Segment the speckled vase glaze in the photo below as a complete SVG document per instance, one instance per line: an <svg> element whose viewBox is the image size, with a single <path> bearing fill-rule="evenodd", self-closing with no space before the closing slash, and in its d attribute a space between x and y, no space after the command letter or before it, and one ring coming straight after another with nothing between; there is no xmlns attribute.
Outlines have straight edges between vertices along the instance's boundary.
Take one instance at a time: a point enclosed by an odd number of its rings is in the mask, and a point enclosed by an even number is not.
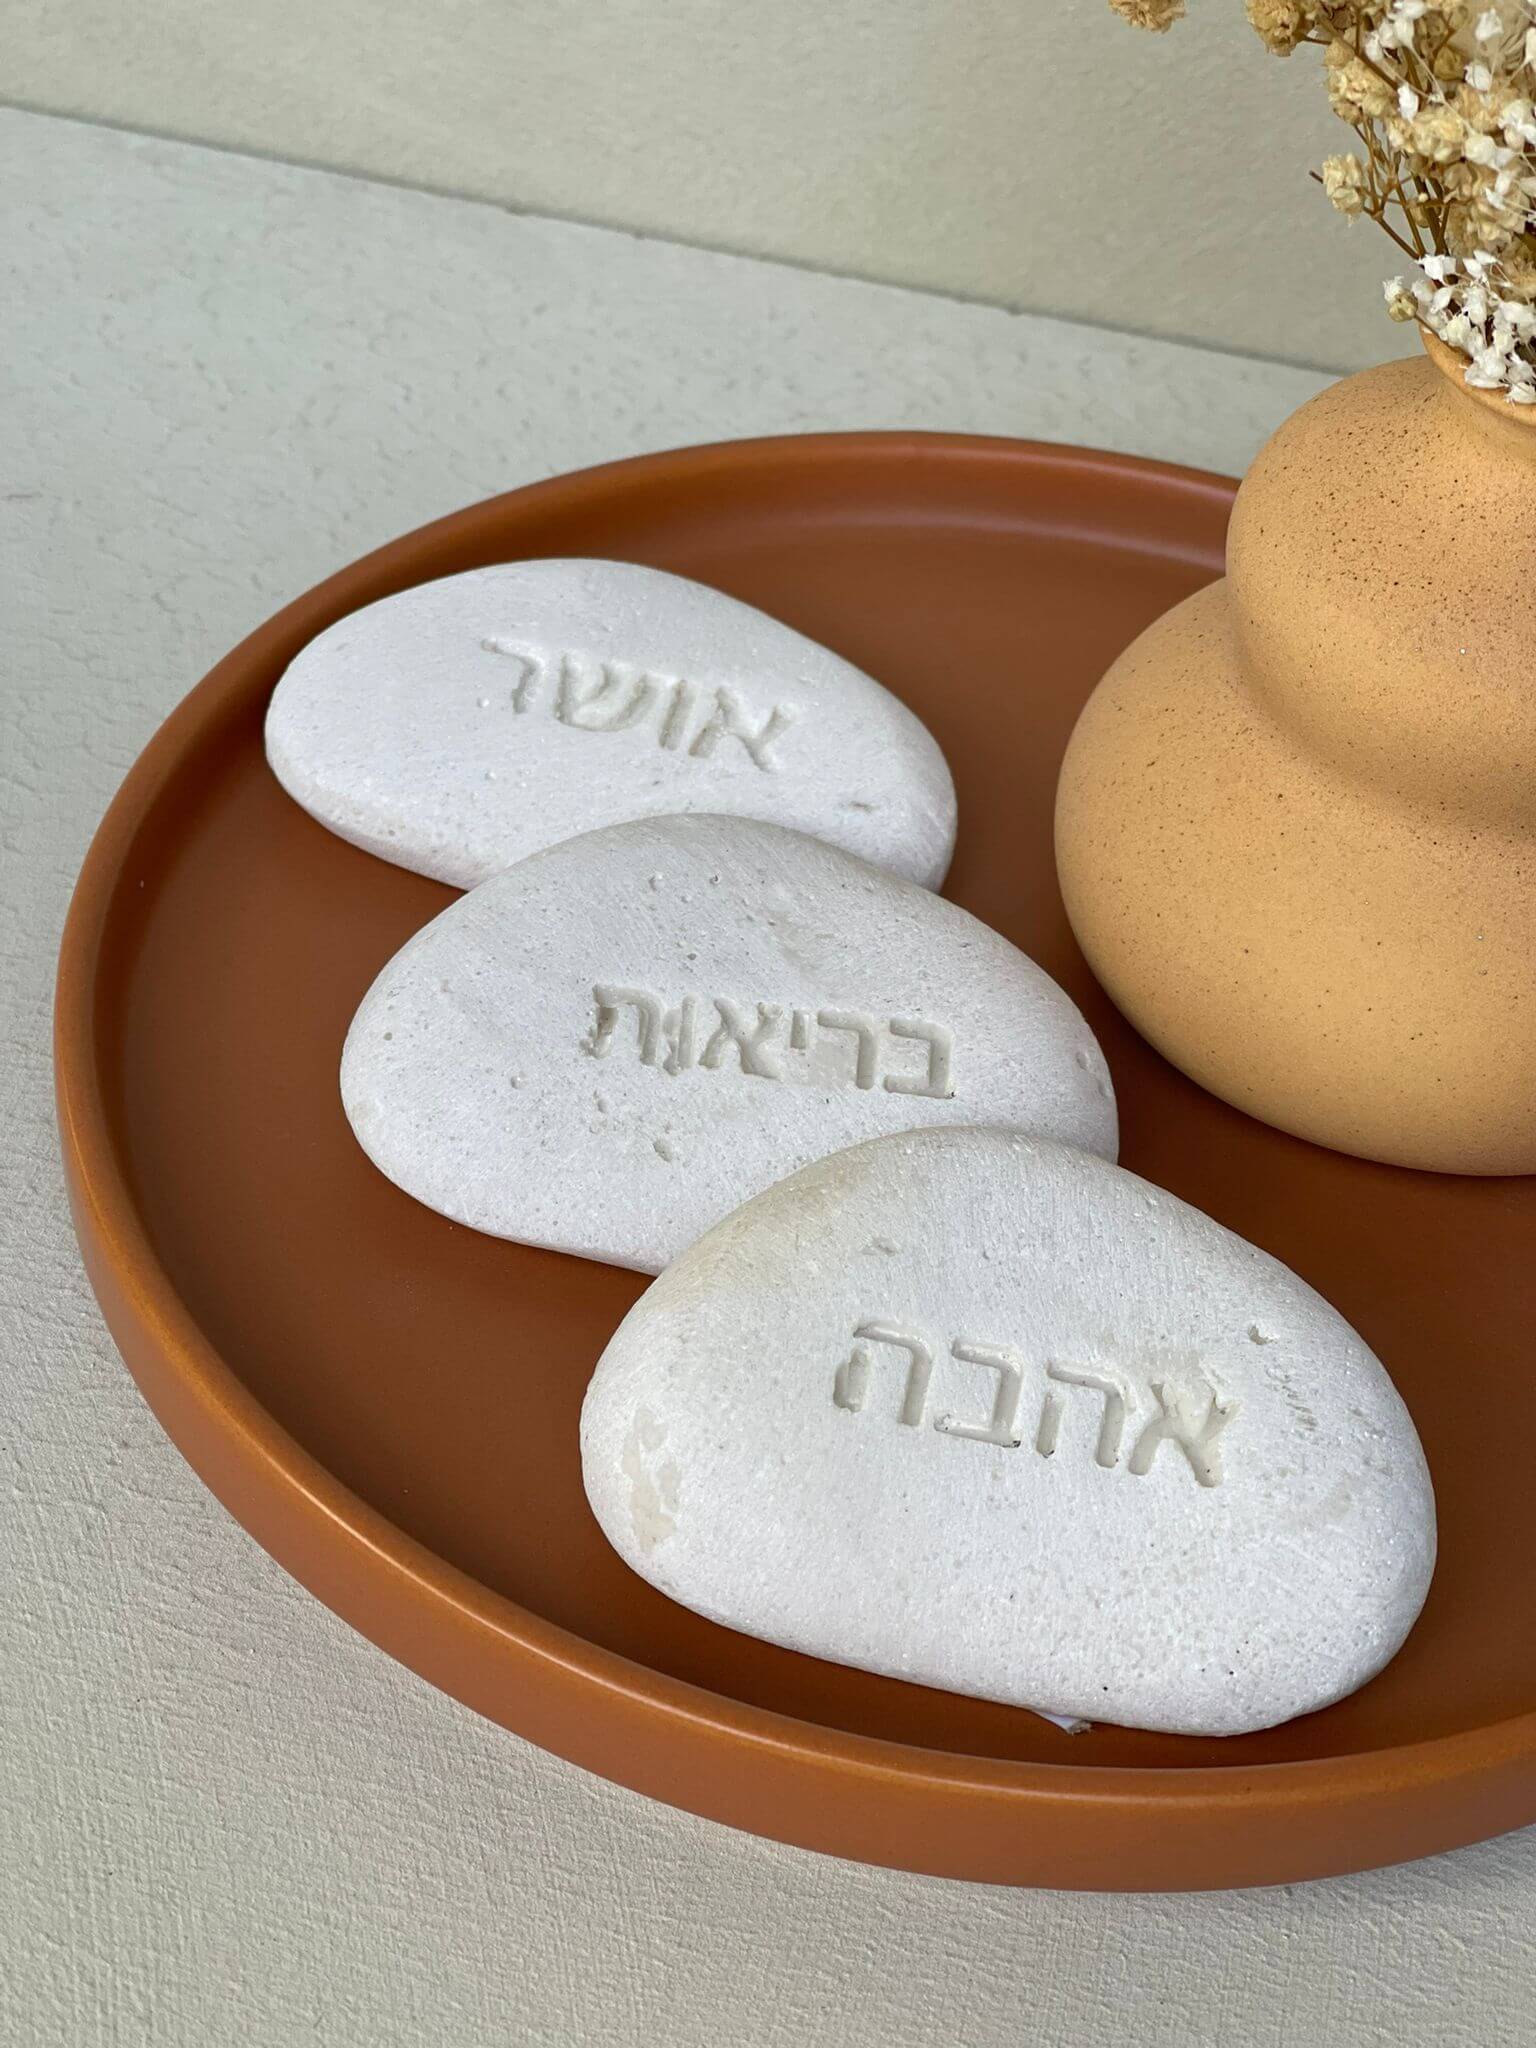
<svg viewBox="0 0 1536 2048"><path fill-rule="evenodd" d="M1463 384L1461 357L1430 340L1426 356L1385 365L1334 384L1290 418L1260 453L1236 497L1225 577L1148 628L1104 677L1079 719L1061 772L1056 815L1057 859L1067 910L1087 958L1120 1008L1159 1050L1202 1085L1268 1123L1345 1152L1423 1169L1487 1175L1536 1172L1536 416Z"/></svg>

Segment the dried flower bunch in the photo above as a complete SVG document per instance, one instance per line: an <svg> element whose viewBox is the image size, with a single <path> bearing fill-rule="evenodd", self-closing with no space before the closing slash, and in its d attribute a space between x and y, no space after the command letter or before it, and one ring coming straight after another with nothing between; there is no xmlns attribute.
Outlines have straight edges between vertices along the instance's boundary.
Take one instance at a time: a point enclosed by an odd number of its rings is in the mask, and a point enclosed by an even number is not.
<svg viewBox="0 0 1536 2048"><path fill-rule="evenodd" d="M1506 0L1477 8L1446 0L1244 0L1249 21L1271 51L1286 57L1303 43L1321 45L1332 109L1355 130L1364 152L1329 156L1316 174L1329 200L1345 216L1371 218L1414 261L1416 275L1389 279L1383 288L1390 317L1417 320L1468 359L1467 384L1505 392L1514 404L1536 404L1536 0ZM1185 0L1109 0L1115 11L1137 26L1163 32L1185 13Z"/></svg>

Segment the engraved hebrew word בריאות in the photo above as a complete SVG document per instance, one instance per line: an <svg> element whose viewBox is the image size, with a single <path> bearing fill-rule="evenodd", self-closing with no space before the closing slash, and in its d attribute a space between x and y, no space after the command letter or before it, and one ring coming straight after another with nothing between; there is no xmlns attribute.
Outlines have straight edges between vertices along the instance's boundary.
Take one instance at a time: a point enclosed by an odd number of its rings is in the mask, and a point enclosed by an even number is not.
<svg viewBox="0 0 1536 2048"><path fill-rule="evenodd" d="M592 992L596 1018L582 1045L595 1057L607 1058L623 1037L641 1064L675 1075L691 1068L736 1070L762 1080L814 1079L818 1082L947 1101L954 1096L954 1034L945 1024L854 1009L805 1007L722 996L685 995L671 1006L659 993L635 986L598 983ZM632 1040L623 1020L633 1014Z"/></svg>

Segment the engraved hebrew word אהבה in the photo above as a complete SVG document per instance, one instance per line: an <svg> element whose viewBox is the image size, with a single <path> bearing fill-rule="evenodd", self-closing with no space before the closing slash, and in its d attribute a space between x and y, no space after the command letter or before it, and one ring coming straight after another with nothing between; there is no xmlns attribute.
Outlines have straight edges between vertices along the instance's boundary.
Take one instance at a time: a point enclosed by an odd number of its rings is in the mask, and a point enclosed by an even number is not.
<svg viewBox="0 0 1536 2048"><path fill-rule="evenodd" d="M1092 1457L1099 1467L1145 1477L1165 1443L1180 1455L1200 1487L1222 1484L1221 1437L1238 1408L1236 1402L1223 1402L1205 1374L1192 1367L1177 1384L1170 1373L1156 1380L1098 1365L1090 1368L1047 1358L1037 1369L1016 1349L956 1337L945 1347L919 1331L884 1320L868 1320L855 1327L851 1351L832 1373L832 1402L838 1409L857 1414L869 1405L877 1379L876 1365L893 1370L900 1397L894 1420L901 1426L918 1430L925 1424L935 1360L945 1350L954 1361L994 1376L983 1385L976 1414L937 1413L930 1426L940 1434L1016 1450L1027 1440L1019 1421L1027 1392L1033 1401L1030 1446L1039 1457L1055 1456L1071 1389L1101 1401Z"/></svg>
<svg viewBox="0 0 1536 2048"><path fill-rule="evenodd" d="M597 984L592 991L596 1019L582 1043L593 1056L606 1059L623 1036L643 1065L674 1075L694 1066L706 1070L734 1069L760 1079L812 1081L941 1100L953 1098L954 1036L947 1026L922 1020L839 1008L809 1008L766 1001L685 995L673 1006L656 992L628 985ZM623 1020L633 1014L633 1038Z"/></svg>
<svg viewBox="0 0 1536 2048"><path fill-rule="evenodd" d="M769 773L780 766L775 747L796 716L791 706L777 702L763 714L748 709L737 690L724 685L707 686L631 664L568 651L554 652L499 637L486 637L480 643L482 650L505 658L514 672L508 699L515 714L543 709L560 723L575 730L608 733L643 730L660 749L700 760L734 753Z"/></svg>

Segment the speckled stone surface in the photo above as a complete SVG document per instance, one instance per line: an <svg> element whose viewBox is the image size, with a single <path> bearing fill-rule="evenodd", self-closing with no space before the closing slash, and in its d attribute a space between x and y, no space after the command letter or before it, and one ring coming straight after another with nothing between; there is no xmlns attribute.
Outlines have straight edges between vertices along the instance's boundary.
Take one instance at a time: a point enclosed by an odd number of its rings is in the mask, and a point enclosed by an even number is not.
<svg viewBox="0 0 1536 2048"><path fill-rule="evenodd" d="M496 564L427 582L364 607L323 631L290 664L268 705L266 758L290 795L328 828L375 855L466 889L544 847L633 817L711 812L776 824L813 835L930 890L942 885L956 838L956 799L949 768L931 733L895 695L846 660L758 609L682 576L623 561L555 559Z"/></svg>
<svg viewBox="0 0 1536 2048"><path fill-rule="evenodd" d="M1287 1268L1177 1198L1093 1155L990 1128L899 1133L819 1160L746 1205L681 1254L632 1309L600 1360L582 1411L583 1478L603 1532L632 1568L673 1598L721 1623L822 1658L1077 1719L1212 1736L1248 1732L1330 1704L1365 1683L1394 1655L1421 1609L1435 1558L1434 1496L1414 1425L1383 1368L1344 1319Z"/></svg>
<svg viewBox="0 0 1536 2048"><path fill-rule="evenodd" d="M1338 2047L1487 2048L1528 2038L1536 1996L1536 1829L1403 1868L1276 1890L1168 1898L1010 1892L847 1864L748 1838L591 1778L481 1720L379 1653L279 1570L214 1502L148 1412L106 1335L79 1263L55 1159L48 1028L57 929L91 831L140 746L208 665L282 602L369 547L436 514L554 470L683 441L822 426L909 425L1048 435L1232 469L1322 380L1296 370L821 278L40 117L0 112L8 402L0 410L10 672L0 694L0 799L7 873L1 895L0 1351L5 1476L0 1504L0 1958L5 2024L32 2048L292 2048L301 2040L414 2048L648 2047L861 2048L1014 2048L1022 2030L1079 2048Z"/></svg>
<svg viewBox="0 0 1536 2048"><path fill-rule="evenodd" d="M1339 382L1286 422L1247 472L1229 532L1229 574L1154 625L1116 662L1081 716L1063 768L1057 807L1057 861L1073 929L1100 978L1139 1030L1195 1079L1254 1115L1331 1147L1398 1164L1481 1175L1536 1172L1536 490L1536 417L1455 382L1422 356Z"/></svg>
<svg viewBox="0 0 1536 2048"><path fill-rule="evenodd" d="M931 1124L998 1123L1115 1157L1118 1119L1108 1068L1095 1038L1071 999L1036 963L961 907L805 834L734 817L662 815L587 833L533 855L465 895L412 937L383 969L355 1014L341 1059L341 1096L355 1135L378 1168L419 1200L473 1229L654 1273L739 1203L808 1162L865 1138Z"/></svg>

